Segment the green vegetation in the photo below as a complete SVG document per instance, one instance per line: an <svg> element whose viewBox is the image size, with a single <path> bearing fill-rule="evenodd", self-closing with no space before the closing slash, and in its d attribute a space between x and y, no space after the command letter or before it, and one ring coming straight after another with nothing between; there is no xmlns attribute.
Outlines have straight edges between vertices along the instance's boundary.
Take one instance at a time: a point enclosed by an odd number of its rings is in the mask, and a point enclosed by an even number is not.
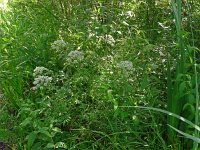
<svg viewBox="0 0 200 150"><path fill-rule="evenodd" d="M4 147L13 150L51 150L56 149L79 150L144 150L198 150L200 141L199 112L199 72L200 66L199 62L200 16L200 0L125 0L121 1L113 0L10 0L7 5L3 4L7 0L0 0L0 149Z"/></svg>

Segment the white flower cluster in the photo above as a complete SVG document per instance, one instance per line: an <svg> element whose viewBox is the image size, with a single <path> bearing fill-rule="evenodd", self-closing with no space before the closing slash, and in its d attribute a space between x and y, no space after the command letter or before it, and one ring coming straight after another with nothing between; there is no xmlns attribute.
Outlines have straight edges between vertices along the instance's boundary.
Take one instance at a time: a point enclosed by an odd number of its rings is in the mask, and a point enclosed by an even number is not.
<svg viewBox="0 0 200 150"><path fill-rule="evenodd" d="M84 53L80 51L76 50L75 51L71 51L68 55L69 59L73 61L80 61L84 59Z"/></svg>
<svg viewBox="0 0 200 150"><path fill-rule="evenodd" d="M49 71L47 68L43 67L36 67L34 70L33 76L35 77L40 75L44 73L44 71Z"/></svg>
<svg viewBox="0 0 200 150"><path fill-rule="evenodd" d="M44 67L36 67L34 70L33 76L35 77L33 83L34 87L32 87L32 90L43 89L43 87L47 87L52 80L52 77L50 77L47 75L45 75L45 72L47 72L51 71Z"/></svg>
<svg viewBox="0 0 200 150"><path fill-rule="evenodd" d="M52 77L46 76L37 76L39 77L35 78L33 84L36 85L32 88L33 90L42 89L44 85L45 87L49 85L48 84L52 81Z"/></svg>
<svg viewBox="0 0 200 150"><path fill-rule="evenodd" d="M60 51L58 50L62 49L66 47L66 43L62 40L56 40L58 41L54 41L51 45L51 48L57 51Z"/></svg>
<svg viewBox="0 0 200 150"><path fill-rule="evenodd" d="M122 61L116 65L118 68L124 69L128 71L129 71L133 70L133 66L132 62L128 61Z"/></svg>
<svg viewBox="0 0 200 150"><path fill-rule="evenodd" d="M105 35L104 40L106 43L112 46L114 46L115 42L114 38L110 35Z"/></svg>

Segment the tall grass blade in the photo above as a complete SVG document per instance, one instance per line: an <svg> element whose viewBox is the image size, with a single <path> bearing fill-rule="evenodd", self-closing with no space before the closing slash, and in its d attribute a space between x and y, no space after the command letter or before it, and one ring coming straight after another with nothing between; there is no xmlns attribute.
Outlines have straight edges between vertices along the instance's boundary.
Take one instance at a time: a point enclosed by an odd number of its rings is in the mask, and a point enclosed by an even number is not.
<svg viewBox="0 0 200 150"><path fill-rule="evenodd" d="M163 113L178 119L184 122L192 127L198 132L200 131L200 127L188 120L184 118L183 117L173 113L166 110L165 110L158 108L151 107L139 106L118 106L123 108L126 107L133 108L137 108L151 110ZM200 144L200 138L197 137L199 136L193 136L182 131L168 124L169 127L173 130L179 133L180 134L184 135L185 137L192 140L196 143L197 143L197 147L199 142Z"/></svg>
<svg viewBox="0 0 200 150"><path fill-rule="evenodd" d="M187 138L192 140L196 143L200 143L200 138L196 137L181 131L177 129L170 125L167 125L177 132L183 135Z"/></svg>
<svg viewBox="0 0 200 150"><path fill-rule="evenodd" d="M195 116L195 124L198 125L199 125L199 95L198 80L197 64L196 60L197 61L196 55L196 51L194 49L193 53L194 67L195 88L196 105ZM189 13L189 21L190 29L192 40L192 46L195 47L193 28L192 21L192 9L190 5L190 2L187 0L186 0L187 8L187 9ZM194 141L193 148L195 150L199 149L198 148L198 143L200 142ZM199 137L199 131L195 129L195 137Z"/></svg>
<svg viewBox="0 0 200 150"><path fill-rule="evenodd" d="M179 120L180 120L184 122L189 125L195 129L200 132L200 127L196 125L190 121L183 117L174 113L170 112L169 111L158 108L151 107L139 106L120 106L118 107L125 108L138 108L142 109L151 110L163 113L178 119Z"/></svg>
<svg viewBox="0 0 200 150"><path fill-rule="evenodd" d="M184 47L182 33L181 20L181 10L182 4L181 0L177 0L176 2L173 0L171 0L171 3L174 14L176 28L177 34L177 38L179 51L177 52L180 57L178 60L176 68L175 81L173 84L171 77L171 74L170 65L168 61L168 102L168 108L167 106L168 111L176 114L179 115L181 114L182 108L184 105L184 96L183 98L179 91L179 88L181 81L177 80L179 76L184 74L185 72L185 52ZM170 116L168 116L168 124L176 128L178 128L179 122L177 119L178 118L173 118ZM168 130L168 134L173 140L175 135L173 130L169 127ZM170 61L169 59L167 60Z"/></svg>

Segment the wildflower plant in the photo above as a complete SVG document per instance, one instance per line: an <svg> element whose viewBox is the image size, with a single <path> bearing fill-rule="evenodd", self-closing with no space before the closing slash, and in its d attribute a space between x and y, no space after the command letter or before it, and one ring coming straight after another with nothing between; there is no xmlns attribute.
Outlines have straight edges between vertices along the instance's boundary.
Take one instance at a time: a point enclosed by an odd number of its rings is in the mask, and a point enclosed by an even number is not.
<svg viewBox="0 0 200 150"><path fill-rule="evenodd" d="M10 3L8 7L13 8L11 12L4 11L0 12L0 60L0 112L8 114L12 118L7 121L2 121L2 114L0 118L0 139L2 131L2 126L12 127L17 140L11 143L15 149L137 149L174 149L178 148L191 149L191 145L184 147L186 142L181 145L174 135L174 140L166 130L166 117L148 112L129 109L129 106L146 106L166 108L170 106L167 102L167 89L173 105L168 111L175 113L176 101L183 100L184 104L177 109L181 108L181 115L198 125L198 104L198 88L194 89L194 81L198 87L197 72L193 73L194 68L188 68L197 62L191 57L189 62L187 55L182 66L179 58L172 55L179 55L178 48L193 53L193 49L185 47L185 43L176 45L172 18L170 6L162 7L155 2L141 0L141 3L127 1L119 2L112 0L108 2L98 1L98 3L88 2L78 6L76 1L43 1L30 3L22 0L20 2ZM168 124L180 131L193 134L193 130L188 126L169 117ZM192 36L187 28L186 33L178 30L179 43L186 40L180 40ZM181 11L177 8L176 18L177 30L181 23ZM190 17L198 17L198 12L191 8L198 7L200 2L194 1L194 6L190 8L194 13ZM166 89L167 80L166 67L169 71L169 85ZM173 8L180 6L181 0L177 0L174 4ZM47 68L39 66L32 70L32 66L36 66L43 63ZM164 143L168 138L161 136L166 134L172 142ZM186 19L186 29L190 19L185 15ZM176 67L171 62L176 57ZM195 137L200 135L196 129ZM196 18L192 28L197 23ZM43 7L36 7L39 3ZM192 110L196 111L196 118ZM1 91L4 97L2 102ZM168 69L168 56L170 61ZM172 50L168 55L168 50ZM11 130L6 128L6 132ZM158 2L164 4L167 2Z"/></svg>
<svg viewBox="0 0 200 150"><path fill-rule="evenodd" d="M123 61L121 61L115 64L115 68L118 73L122 75L120 78L123 78L124 77L128 79L129 80L136 80L129 77L134 74L133 73L135 72L135 68L133 66L132 62L127 60Z"/></svg>
<svg viewBox="0 0 200 150"><path fill-rule="evenodd" d="M33 76L35 77L40 75L44 73L49 71L47 68L43 67L36 67L34 70Z"/></svg>
<svg viewBox="0 0 200 150"><path fill-rule="evenodd" d="M131 61L122 61L118 63L117 63L116 67L124 70L131 71L133 70L133 65Z"/></svg>
<svg viewBox="0 0 200 150"><path fill-rule="evenodd" d="M65 48L66 48L67 43L66 45L65 41L61 40L57 40L52 43L51 44L51 48L57 51L59 51Z"/></svg>
<svg viewBox="0 0 200 150"><path fill-rule="evenodd" d="M72 64L76 64L80 62L84 59L84 53L78 50L76 50L69 52L69 54L67 56L67 62L65 63Z"/></svg>
<svg viewBox="0 0 200 150"><path fill-rule="evenodd" d="M45 87L47 87L52 80L53 78L47 75L51 72L51 71L44 67L36 67L34 70L33 77L34 75L34 78L32 90L43 89Z"/></svg>
<svg viewBox="0 0 200 150"><path fill-rule="evenodd" d="M58 60L63 61L66 56L68 47L67 48L67 43L63 40L57 40L52 43L51 44L51 49L53 50L53 54L54 52L57 57L58 55Z"/></svg>
<svg viewBox="0 0 200 150"><path fill-rule="evenodd" d="M101 58L101 62L98 67L99 68L100 76L97 77L93 82L91 87L92 87L90 92L91 96L92 97L100 102L112 103L114 107L113 106L114 110L119 106L117 105L126 105L131 103L130 97L134 94L134 90L135 86L133 82L135 82L134 78L132 75L131 77L133 69L134 71L133 65L131 61L122 61L118 63L116 63L116 56L115 56L108 55Z"/></svg>
<svg viewBox="0 0 200 150"><path fill-rule="evenodd" d="M68 57L72 60L83 60L84 58L84 56L83 52L76 50L75 51L71 51L68 55Z"/></svg>
<svg viewBox="0 0 200 150"><path fill-rule="evenodd" d="M103 36L99 36L100 41L104 41L102 42L105 43L113 47L114 45L115 47L115 42L116 42L112 35L108 34L107 34Z"/></svg>

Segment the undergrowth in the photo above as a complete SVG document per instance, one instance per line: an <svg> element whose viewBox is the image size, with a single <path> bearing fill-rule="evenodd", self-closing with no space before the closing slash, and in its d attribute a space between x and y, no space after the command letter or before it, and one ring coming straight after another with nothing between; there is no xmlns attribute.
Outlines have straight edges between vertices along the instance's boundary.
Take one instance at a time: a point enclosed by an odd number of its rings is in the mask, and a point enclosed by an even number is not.
<svg viewBox="0 0 200 150"><path fill-rule="evenodd" d="M177 114L194 122L195 112L195 88L192 63L187 65L188 73L183 75L175 74L179 58L178 49L183 47L192 52L197 51L197 47L192 46L182 47L176 42L175 29L173 22L173 10L167 2L151 2L147 0L139 3L135 1L126 1L122 2L114 1L107 2L101 1L88 2L84 1L43 1L10 1L7 9L2 9L0 16L0 86L0 141L4 141L12 149L28 150L73 149L106 149L110 150L143 149L155 150L160 149L191 149L192 141L184 140L176 132L167 130L168 124L182 131L193 135L193 130L181 122L179 127L176 123L170 122L166 115L160 113L128 106L156 107L164 110L167 109L167 95L169 99L169 78L174 86L175 80L180 83L179 92L188 94L189 101L180 106L181 112ZM190 26L184 25L184 33L180 33L186 40L190 35ZM188 55L187 61L194 60L197 65L196 59ZM177 103L171 111L176 114L175 109L179 107ZM194 17L200 19L199 12ZM192 115L183 115L189 111ZM193 35L198 37L197 30ZM170 132L174 132L173 136Z"/></svg>

